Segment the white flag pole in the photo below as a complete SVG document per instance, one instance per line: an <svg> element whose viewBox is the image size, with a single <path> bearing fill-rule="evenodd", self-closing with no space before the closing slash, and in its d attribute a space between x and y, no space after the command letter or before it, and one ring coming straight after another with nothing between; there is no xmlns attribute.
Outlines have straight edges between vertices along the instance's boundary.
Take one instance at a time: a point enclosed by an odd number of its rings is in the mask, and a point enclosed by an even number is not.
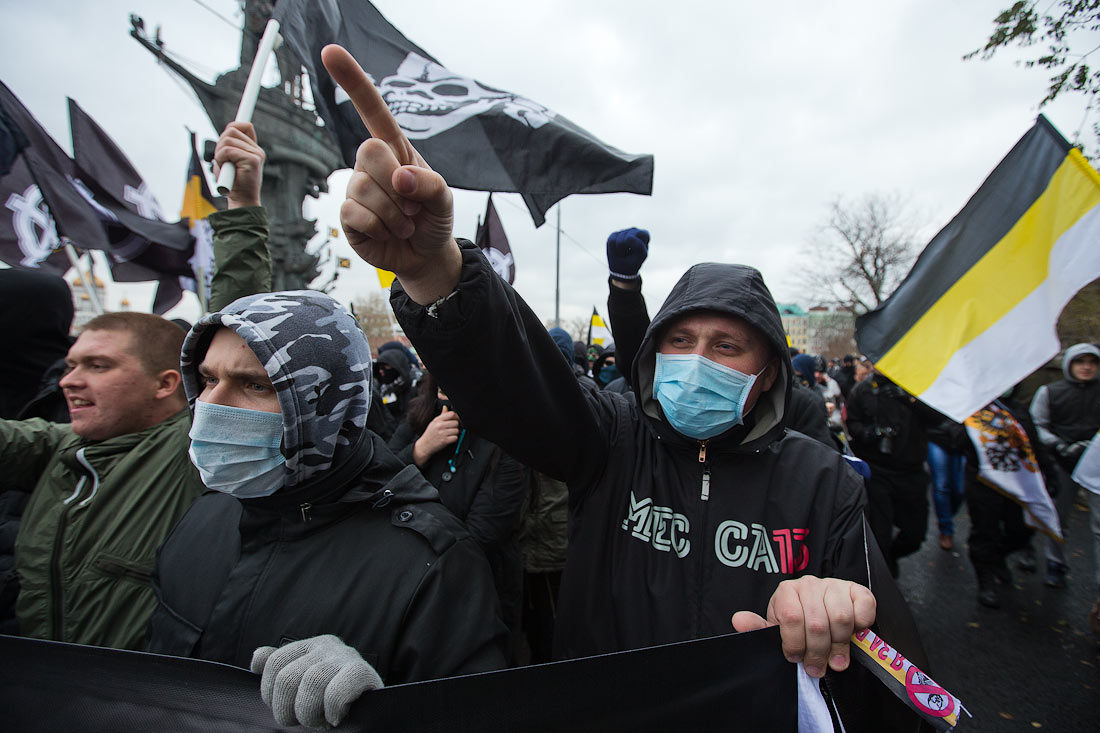
<svg viewBox="0 0 1100 733"><path fill-rule="evenodd" d="M235 121L240 122L251 122L255 106L259 94L261 79L271 54L281 43L282 39L278 32L280 25L276 19L270 19L267 23L245 85ZM220 169L216 184L217 192L221 195L227 195L232 188L235 178L235 165L231 162L226 162Z"/></svg>
<svg viewBox="0 0 1100 733"><path fill-rule="evenodd" d="M63 246L72 267L75 269L82 286L87 294L94 311L98 315L104 314L104 310L98 299L93 280L91 275L86 276L81 269L78 256L74 247L70 239L66 237L62 238Z"/></svg>

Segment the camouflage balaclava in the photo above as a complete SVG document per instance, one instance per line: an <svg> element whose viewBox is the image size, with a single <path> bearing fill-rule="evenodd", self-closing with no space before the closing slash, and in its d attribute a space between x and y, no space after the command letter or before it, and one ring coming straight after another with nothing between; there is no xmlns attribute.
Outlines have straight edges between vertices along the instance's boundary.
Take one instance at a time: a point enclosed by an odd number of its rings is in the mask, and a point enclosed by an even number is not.
<svg viewBox="0 0 1100 733"><path fill-rule="evenodd" d="M369 346L355 319L329 295L309 290L259 294L241 298L218 312L206 315L195 324L183 343L181 369L187 398L192 407L201 391L197 369L218 326L229 328L242 338L262 364L276 391L282 412L283 430L282 452L286 456L284 489L300 486L338 466L357 445L364 432L371 395L371 360Z"/></svg>

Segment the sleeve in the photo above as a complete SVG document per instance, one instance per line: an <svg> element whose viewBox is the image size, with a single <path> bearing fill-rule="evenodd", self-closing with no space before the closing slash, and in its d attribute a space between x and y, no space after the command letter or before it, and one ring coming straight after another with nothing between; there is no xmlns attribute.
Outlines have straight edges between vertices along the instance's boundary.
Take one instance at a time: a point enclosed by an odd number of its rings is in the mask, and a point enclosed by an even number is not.
<svg viewBox="0 0 1100 733"><path fill-rule="evenodd" d="M515 535L519 528L523 506L526 495L525 473L523 466L496 447L499 458L494 469L489 472L475 497L465 520L468 529L484 548L489 548Z"/></svg>
<svg viewBox="0 0 1100 733"><path fill-rule="evenodd" d="M4 467L4 483L7 488L28 492L32 491L39 478L64 438L71 434L68 427L36 418L24 420L0 420L0 462Z"/></svg>
<svg viewBox="0 0 1100 733"><path fill-rule="evenodd" d="M1053 449L1063 442L1051 429L1051 423L1049 401L1049 390L1045 384L1037 389L1030 406L1029 411L1041 444L1049 448Z"/></svg>
<svg viewBox="0 0 1100 733"><path fill-rule="evenodd" d="M413 450L415 443L419 436L415 434L411 425L407 422L403 420L394 432L392 436L387 442L387 446L402 463L406 465L413 465Z"/></svg>
<svg viewBox="0 0 1100 733"><path fill-rule="evenodd" d="M523 464L572 485L593 485L604 469L615 412L612 395L583 390L546 328L513 289L498 277L475 245L460 239L463 264L457 291L429 309L418 305L405 294L398 280L392 288L391 301L401 326L472 432L495 444Z"/></svg>
<svg viewBox="0 0 1100 733"><path fill-rule="evenodd" d="M427 569L406 611L397 652L386 684L397 684L502 669L506 664L507 631L500 617L496 591L489 566L476 542L471 538L456 541Z"/></svg>
<svg viewBox="0 0 1100 733"><path fill-rule="evenodd" d="M612 334L614 340L617 363L625 366L619 370L628 384L631 384L633 362L650 323L650 319L640 285L640 278L638 289L625 289L611 284L609 279L608 312Z"/></svg>
<svg viewBox="0 0 1100 733"><path fill-rule="evenodd" d="M271 257L267 246L268 232L268 217L265 209L261 207L245 207L211 214L208 219L213 230L214 270L208 307L211 312L219 310L240 297L270 291L272 287Z"/></svg>
<svg viewBox="0 0 1100 733"><path fill-rule="evenodd" d="M865 388L858 385L852 388L847 405L847 413L846 426L854 441L868 445L874 440L874 416L868 413L868 396Z"/></svg>
<svg viewBox="0 0 1100 733"><path fill-rule="evenodd" d="M805 434L832 449L837 449L837 445L830 434L828 424L828 412L823 398L816 391L804 390L794 386L791 393L792 397L791 402L792 415L787 424L792 428Z"/></svg>

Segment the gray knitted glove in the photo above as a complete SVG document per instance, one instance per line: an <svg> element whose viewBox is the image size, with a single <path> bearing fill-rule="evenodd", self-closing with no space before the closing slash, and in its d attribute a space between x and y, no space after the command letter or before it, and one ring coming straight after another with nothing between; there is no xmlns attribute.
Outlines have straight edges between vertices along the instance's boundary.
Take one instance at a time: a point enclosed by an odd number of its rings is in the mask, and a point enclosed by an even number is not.
<svg viewBox="0 0 1100 733"><path fill-rule="evenodd" d="M251 662L251 672L261 675L261 698L271 709L277 722L282 725L300 724L314 728L324 728L326 724L337 727L346 715L351 704L366 691L384 687L383 682L373 667L363 660L357 651L334 635L323 635L290 643L280 648L267 646L256 649Z"/></svg>

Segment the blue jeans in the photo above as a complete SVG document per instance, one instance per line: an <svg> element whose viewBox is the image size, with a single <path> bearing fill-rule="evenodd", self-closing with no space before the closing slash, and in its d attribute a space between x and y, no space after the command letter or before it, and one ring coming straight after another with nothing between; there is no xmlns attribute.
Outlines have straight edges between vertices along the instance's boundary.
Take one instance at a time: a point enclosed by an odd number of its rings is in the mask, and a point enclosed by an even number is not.
<svg viewBox="0 0 1100 733"><path fill-rule="evenodd" d="M964 476L965 456L961 454L949 453L937 444L928 442L927 460L932 478L933 498L940 534L953 537L954 531L954 515L963 501L964 493Z"/></svg>

